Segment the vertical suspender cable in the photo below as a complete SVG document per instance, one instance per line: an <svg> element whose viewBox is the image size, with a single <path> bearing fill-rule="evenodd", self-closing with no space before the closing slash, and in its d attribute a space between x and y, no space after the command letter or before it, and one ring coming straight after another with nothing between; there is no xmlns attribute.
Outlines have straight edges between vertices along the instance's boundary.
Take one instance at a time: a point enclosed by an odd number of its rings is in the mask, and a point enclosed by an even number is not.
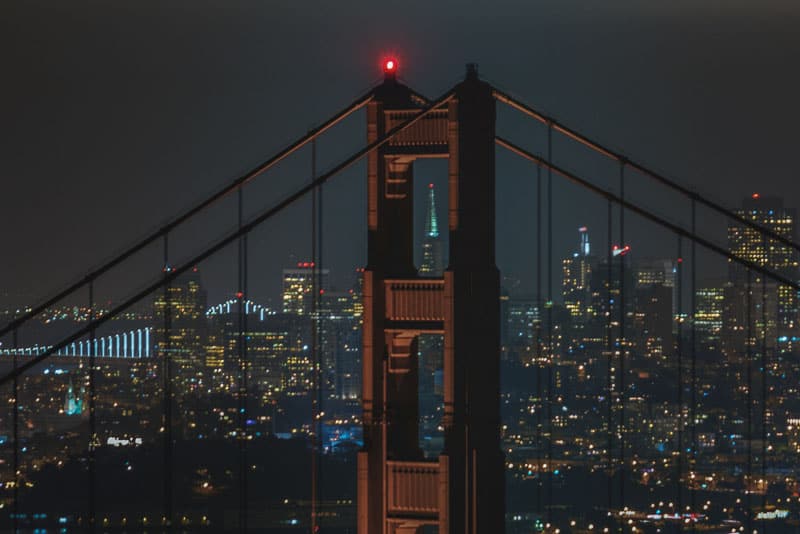
<svg viewBox="0 0 800 534"><path fill-rule="evenodd" d="M625 302L625 255L621 252L620 257L619 278L619 309L620 325L619 344L620 356L619 360L620 370L620 402L619 435L620 485L620 507L624 509L625 505L625 480L626 476L625 461L625 393L626 381L625 372L625 321L626 317ZM625 223L624 218L625 210L624 206L625 194L625 162L621 160L619 173L620 197L620 204L620 250L625 251Z"/></svg>
<svg viewBox="0 0 800 534"><path fill-rule="evenodd" d="M678 235L677 246L677 300L676 313L677 329L676 333L677 371L677 451L675 483L676 495L677 513L683 514L683 491L682 484L684 452L683 448L684 418L684 410L683 343L683 261L682 238ZM678 527L681 531L683 524L681 520Z"/></svg>
<svg viewBox="0 0 800 534"><path fill-rule="evenodd" d="M746 512L747 532L752 533L752 518L751 495L749 488L751 484L752 476L752 391L753 384L752 377L752 353L751 349L752 343L752 275L750 269L747 267L746 284L746 315L747 327L746 350L746 365L747 393L746 397L747 407L746 417L747 423L747 455L745 485L744 483L746 497L745 504L747 508Z"/></svg>
<svg viewBox="0 0 800 534"><path fill-rule="evenodd" d="M315 189L316 211L316 248L314 252L314 268L313 272L315 277L314 285L316 289L314 295L316 311L314 321L316 326L315 335L316 352L318 355L316 364L317 374L316 386L317 420L317 426L314 432L317 437L317 444L318 454L322 449L322 414L324 410L322 393L323 389L322 372L323 363L322 352L322 332L326 331L322 324L322 296L325 289L322 284L323 279L322 274L322 184ZM321 459L317 463L317 470L315 474L317 481L317 491L316 498L320 500L322 493L322 463ZM312 142L311 149L313 153L313 163L312 176L316 176L317 170L317 139ZM321 528L319 518L319 501L317 507L317 532Z"/></svg>
<svg viewBox="0 0 800 534"><path fill-rule="evenodd" d="M173 396L172 392L171 359L171 310L170 295L171 281L168 279L164 286L163 296L164 300L163 318L164 324L163 353L163 410L164 456L163 460L164 468L163 492L164 526L171 531L173 510L172 479L173 475L172 470L172 408ZM164 276L167 277L171 270L169 263L169 247L168 234L164 235L163 247Z"/></svg>
<svg viewBox="0 0 800 534"><path fill-rule="evenodd" d="M613 334L613 326L611 318L611 305L612 297L611 288L613 261L612 245L613 217L612 201L609 199L607 203L607 242L606 246L607 256L606 291L606 342L607 364L607 442L608 486L607 490L608 506L608 513L612 514L613 500L613 494L614 466L615 460L613 452L614 440L614 421L613 416L614 398Z"/></svg>
<svg viewBox="0 0 800 534"><path fill-rule="evenodd" d="M96 364L94 352L90 351L89 356L89 436L90 440L88 446L89 490L89 532L93 534L96 530L96 448L98 441L96 425L96 380L95 370ZM88 285L89 297L89 320L91 324L95 317L94 308L94 281L90 280ZM90 346L94 345L95 331L93 327L90 332Z"/></svg>
<svg viewBox="0 0 800 534"><path fill-rule="evenodd" d="M536 256L537 260L536 275L537 320L536 325L536 394L538 405L536 412L537 440L537 513L542 516L542 492L543 488L542 481L542 424L542 410L544 406L542 387L542 331L541 324L543 316L542 303L542 218L541 214L543 206L542 199L542 186L541 165L537 165L537 218L536 227L537 231L536 244Z"/></svg>
<svg viewBox="0 0 800 534"><path fill-rule="evenodd" d="M553 443L554 437L552 408L553 404L553 367L555 363L555 352L553 344L553 295L552 272L553 237L553 191L552 168L548 165L548 207L547 212L548 216L547 265L547 314L549 362L547 376L548 406L548 430L549 434L547 454L547 469L548 475L547 498L547 523L551 523L551 512L553 505ZM547 139L548 161L552 163L552 124L548 122L548 135Z"/></svg>
<svg viewBox="0 0 800 534"><path fill-rule="evenodd" d="M318 448L319 444L318 427L319 413L318 394L320 374L319 363L319 353L317 323L319 287L317 285L317 212L318 192L317 188L312 188L311 231L311 297L310 301L311 313L312 379L310 395L311 395L312 417L310 433L311 449L311 491L310 530L311 534L315 534L318 529L318 495L319 491L318 484ZM316 177L316 139L311 141L311 180L314 181Z"/></svg>
<svg viewBox="0 0 800 534"><path fill-rule="evenodd" d="M13 517L12 521L15 533L19 531L19 517L20 513L19 500L20 467L19 462L19 383L16 373L13 380L13 413L12 417L13 431L13 467L14 471L13 476L14 483L13 500ZM15 327L13 331L13 368L15 372L18 365L18 356L17 352L18 346L18 331Z"/></svg>
<svg viewBox="0 0 800 534"><path fill-rule="evenodd" d="M692 259L691 272L691 292L690 299L691 313L690 350L691 354L690 385L691 404L690 411L691 425L690 429L691 453L689 460L690 472L697 476L697 459L698 449L696 428L697 424L697 394L696 390L697 386L696 361L697 356L696 345L696 318L697 310L696 295L697 289L696 285L697 257L696 242L694 238L696 234L696 202L692 198L691 207L691 233L693 238L691 242L691 255ZM690 478L690 504L692 513L697 513L696 506L695 480ZM692 521L692 532L696 530L696 523Z"/></svg>
<svg viewBox="0 0 800 534"><path fill-rule="evenodd" d="M767 369L767 317L766 313L767 303L767 283L766 278L762 273L761 277L762 283L761 292L761 359L760 363L761 373L761 421L762 425L761 432L761 491L763 489L761 507L765 511L768 486L766 476L766 459L767 449L766 445L767 435L767 423L766 419L767 411L766 405ZM763 236L763 258L768 259L768 244L766 236ZM778 288L776 284L776 294Z"/></svg>
<svg viewBox="0 0 800 534"><path fill-rule="evenodd" d="M238 364L239 378L237 401L238 399L238 422L239 430L237 434L239 463L239 522L240 532L245 532L247 528L247 515L248 511L247 496L247 475L248 471L246 450L247 442L247 376L248 370L246 354L247 332L246 323L247 319L245 305L247 301L247 281L246 277L247 261L247 236L243 235L238 242L238 277L237 288L238 310ZM240 231L243 224L243 187L239 186L238 191L238 227Z"/></svg>
<svg viewBox="0 0 800 534"><path fill-rule="evenodd" d="M320 329L322 320L321 305L322 295L324 291L323 280L323 187L321 183L317 188L316 202L317 206L316 221L317 226L316 233L317 250L315 252L315 274L317 278L315 284L318 289L314 294L317 300L317 321L319 321L316 334L318 351L317 370L318 379L316 392L318 412L324 413L323 396L323 391L321 379L322 355L321 348L322 344ZM322 495L321 487L322 483L322 464L320 460L317 465L317 478L318 496ZM320 414L316 432L321 441L322 436L322 416ZM314 173L316 176L316 139L311 146L314 154ZM321 529L318 518L317 523L317 530ZM320 440L318 447L323 447ZM326 331L323 326L322 331Z"/></svg>

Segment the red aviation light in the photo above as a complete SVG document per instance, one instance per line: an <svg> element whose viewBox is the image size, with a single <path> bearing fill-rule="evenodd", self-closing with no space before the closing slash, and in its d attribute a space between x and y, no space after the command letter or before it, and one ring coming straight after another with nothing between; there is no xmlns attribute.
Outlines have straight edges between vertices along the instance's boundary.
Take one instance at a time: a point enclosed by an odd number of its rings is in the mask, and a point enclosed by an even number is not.
<svg viewBox="0 0 800 534"><path fill-rule="evenodd" d="M612 249L612 253L613 257L621 256L627 254L631 249L632 248L628 245L623 246L625 247L621 247L617 245L613 245Z"/></svg>
<svg viewBox="0 0 800 534"><path fill-rule="evenodd" d="M759 193L753 193L752 196L753 199L759 199L760 195Z"/></svg>
<svg viewBox="0 0 800 534"><path fill-rule="evenodd" d="M381 63L384 75L385 80L395 80L397 76L398 65L399 67L398 60L394 57L390 56L388 57L384 56L384 58Z"/></svg>

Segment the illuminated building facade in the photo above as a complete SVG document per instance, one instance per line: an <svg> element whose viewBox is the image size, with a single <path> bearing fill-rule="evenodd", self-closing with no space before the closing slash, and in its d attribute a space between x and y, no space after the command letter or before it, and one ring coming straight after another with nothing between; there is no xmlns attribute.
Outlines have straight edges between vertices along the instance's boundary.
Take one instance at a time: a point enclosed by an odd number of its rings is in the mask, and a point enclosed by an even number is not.
<svg viewBox="0 0 800 534"><path fill-rule="evenodd" d="M318 290L324 291L327 287L327 282L329 273L327 269L317 269L313 262L297 262L297 268L283 270L282 289L282 312L297 315L310 315L313 306L312 291L315 285ZM316 284L313 277L317 277Z"/></svg>
<svg viewBox="0 0 800 534"><path fill-rule="evenodd" d="M694 319L694 323L699 337L699 342L705 345L716 347L719 343L723 324L724 292L724 288L720 287L699 288L696 292L696 311Z"/></svg>
<svg viewBox="0 0 800 534"><path fill-rule="evenodd" d="M318 332L322 357L322 381L323 395L328 398L343 400L356 400L360 395L360 365L362 306L360 295L353 290L343 292L325 291L320 297L320 306L318 324Z"/></svg>
<svg viewBox="0 0 800 534"><path fill-rule="evenodd" d="M70 379L65 398L63 410L64 414L70 416L83 414L84 408L85 388L81 385L80 394L76 395L72 379Z"/></svg>
<svg viewBox="0 0 800 534"><path fill-rule="evenodd" d="M762 342L774 348L777 336L796 336L798 329L798 294L787 286L778 285L771 281L765 284L758 272L750 272L741 264L729 261L729 277L725 292L725 304L723 316L723 348L729 356L735 356L734 352L744 346L742 342L747 339L749 346L760 346ZM797 281L799 260L797 251L772 239L745 225L731 222L728 227L728 245L731 253L751 263L765 267L787 278ZM742 201L742 207L736 212L741 216L790 240L796 240L796 210L784 207L782 198L776 197L766 197L754 194ZM759 341L765 334L766 340Z"/></svg>
<svg viewBox="0 0 800 534"><path fill-rule="evenodd" d="M439 234L439 228L434 186L431 182L428 187L428 198L425 221L425 232L422 244L422 262L418 271L420 276L427 277L439 277L443 276L444 268L443 244Z"/></svg>
<svg viewBox="0 0 800 534"><path fill-rule="evenodd" d="M645 259L635 262L635 323L638 337L637 342L644 357L660 358L672 354L674 349L674 340L673 333L677 324L674 320L676 314L677 266L672 260L654 259Z"/></svg>
<svg viewBox="0 0 800 534"><path fill-rule="evenodd" d="M163 354L170 358L175 394L179 396L194 390L204 381L206 360L204 350L207 343L206 312L206 293L202 285L199 271L195 268L176 278L165 291L156 293L153 307L156 324L155 333L158 354ZM169 338L165 337L168 330Z"/></svg>
<svg viewBox="0 0 800 534"><path fill-rule="evenodd" d="M584 226L579 229L579 246L577 251L573 253L572 257L564 259L562 263L562 294L565 307L572 318L578 322L582 322L588 317L591 293L590 285L593 260L590 255L590 246L588 228Z"/></svg>
<svg viewBox="0 0 800 534"><path fill-rule="evenodd" d="M671 312L673 316L677 315L678 289L677 279L678 277L678 265L676 261L671 259L658 259L647 258L636 261L636 288L659 286L669 288L671 295Z"/></svg>

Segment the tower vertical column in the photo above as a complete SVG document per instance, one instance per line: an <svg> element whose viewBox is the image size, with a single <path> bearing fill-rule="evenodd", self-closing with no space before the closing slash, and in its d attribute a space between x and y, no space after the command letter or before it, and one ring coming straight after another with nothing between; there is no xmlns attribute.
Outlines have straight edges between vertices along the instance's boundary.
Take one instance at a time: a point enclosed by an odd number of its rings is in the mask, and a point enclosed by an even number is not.
<svg viewBox="0 0 800 534"><path fill-rule="evenodd" d="M476 68L469 68L466 79L456 87L447 108L430 112L428 116L368 156L368 261L364 274L363 387L364 448L358 455L358 534L393 534L419 531L425 525L437 525L440 532L454 534L500 533L504 531L504 459L500 448L499 371L500 335L499 276L495 261L495 184L494 167L495 105L491 87L478 79ZM413 161L420 157L448 157L450 263L443 277L420 277L413 262ZM444 335L445 448L439 460L424 459L418 444L419 385L417 335L427 333ZM372 142L419 111L420 99L391 75L376 91L367 111L368 142Z"/></svg>
<svg viewBox="0 0 800 534"><path fill-rule="evenodd" d="M457 145L450 148L451 170L457 172L456 195L451 192L450 221L450 264L445 275L446 293L450 296L445 323L445 376L449 383L451 421L446 430L446 452L450 458L450 533L504 532L504 460L500 446L500 374L499 365L500 339L499 274L495 262L495 104L490 86L478 79L475 68L471 67L464 82L457 86Z"/></svg>

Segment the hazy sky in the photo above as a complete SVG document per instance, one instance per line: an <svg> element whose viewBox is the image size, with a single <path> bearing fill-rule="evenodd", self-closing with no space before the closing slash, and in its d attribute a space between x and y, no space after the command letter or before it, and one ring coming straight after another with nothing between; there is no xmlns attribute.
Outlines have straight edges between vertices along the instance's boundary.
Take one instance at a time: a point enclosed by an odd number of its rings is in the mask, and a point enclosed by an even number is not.
<svg viewBox="0 0 800 534"><path fill-rule="evenodd" d="M800 5L795 2L508 1L300 2L253 1L81 2L11 0L0 4L0 125L0 215L4 224L0 289L43 298L271 154L380 81L379 58L388 51L398 55L403 81L434 97L462 78L466 62L477 62L483 77L591 136L732 207L753 190L785 197L788 205L800 206L797 125L800 121ZM498 157L498 260L506 273L529 279L534 265L534 169L506 156ZM364 177L356 167L326 197L326 256L343 284L364 253ZM265 299L277 295L279 268L309 254L305 204L251 237L251 290ZM555 185L555 260L573 249L577 225L588 224L597 241L604 241L605 204ZM309 158L305 151L247 198L252 211L270 204L308 178ZM326 168L364 143L363 124L356 121L320 142L320 168ZM236 221L233 203L224 205L204 223L185 234L197 242L210 242ZM213 301L235 288L235 255L206 266ZM627 232L635 249L652 256L666 247L657 233L638 227ZM505 114L499 118L505 134L540 150L539 136ZM642 201L677 220L685 208L658 194ZM419 168L420 183L443 180L442 167L434 164ZM160 247L144 263L148 279L156 275ZM566 147L556 159L569 167L571 151ZM118 288L107 293L116 299L134 288Z"/></svg>

